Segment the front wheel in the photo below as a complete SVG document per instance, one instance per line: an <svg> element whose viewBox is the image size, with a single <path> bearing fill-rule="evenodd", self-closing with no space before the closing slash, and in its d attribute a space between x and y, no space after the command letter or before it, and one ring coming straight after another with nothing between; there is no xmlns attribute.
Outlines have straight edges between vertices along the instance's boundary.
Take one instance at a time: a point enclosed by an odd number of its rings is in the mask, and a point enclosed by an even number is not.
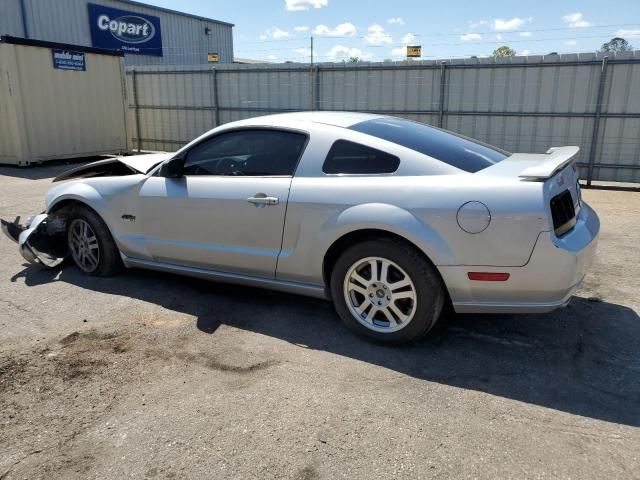
<svg viewBox="0 0 640 480"><path fill-rule="evenodd" d="M111 276L119 271L121 264L119 252L104 221L95 213L87 208L80 207L71 212L67 220L67 243L71 257L76 265L83 273L94 276Z"/></svg>
<svg viewBox="0 0 640 480"><path fill-rule="evenodd" d="M444 287L432 264L416 249L399 241L387 239L367 241L350 247L338 259L333 269L331 277L331 293L336 310L345 324L351 329L377 341L388 343L406 343L424 336L435 324L442 310L445 297Z"/></svg>

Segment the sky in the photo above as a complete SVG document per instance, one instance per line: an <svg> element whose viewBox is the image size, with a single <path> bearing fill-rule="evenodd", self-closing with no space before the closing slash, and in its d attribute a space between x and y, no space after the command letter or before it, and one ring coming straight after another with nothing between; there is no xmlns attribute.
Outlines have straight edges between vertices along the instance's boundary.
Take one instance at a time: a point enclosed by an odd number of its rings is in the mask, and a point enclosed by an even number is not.
<svg viewBox="0 0 640 480"><path fill-rule="evenodd" d="M342 61L354 56L366 61L404 60L407 45L421 45L423 59L458 58L490 55L498 46L507 45L521 55L534 55L551 53L593 52L613 36L621 36L640 50L640 0L579 1L519 0L473 1L387 0L148 0L147 3L234 23L234 56L238 57L280 62L288 61L309 62L311 36L314 43L314 62Z"/></svg>

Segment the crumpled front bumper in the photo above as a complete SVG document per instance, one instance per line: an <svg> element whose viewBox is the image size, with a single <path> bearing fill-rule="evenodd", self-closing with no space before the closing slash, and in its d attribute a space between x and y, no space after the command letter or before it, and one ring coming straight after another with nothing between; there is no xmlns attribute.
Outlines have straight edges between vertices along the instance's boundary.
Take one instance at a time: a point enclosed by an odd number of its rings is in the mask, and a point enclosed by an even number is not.
<svg viewBox="0 0 640 480"><path fill-rule="evenodd" d="M7 237L18 244L19 252L26 261L50 267L55 267L61 264L67 256L66 247L66 242L64 241L65 223L62 218L52 217L45 213L28 218L25 224L20 224L20 216L11 222L0 219L1 229Z"/></svg>

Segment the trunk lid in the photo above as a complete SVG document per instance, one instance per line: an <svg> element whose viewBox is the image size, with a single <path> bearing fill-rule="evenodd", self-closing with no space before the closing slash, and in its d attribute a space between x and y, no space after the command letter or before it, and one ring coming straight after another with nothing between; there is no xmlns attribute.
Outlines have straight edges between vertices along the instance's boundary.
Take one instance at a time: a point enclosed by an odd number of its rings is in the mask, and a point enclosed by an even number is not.
<svg viewBox="0 0 640 480"><path fill-rule="evenodd" d="M581 195L578 180L578 169L575 163L575 157L580 148L573 146L553 147L543 154L530 154L516 153L502 161L476 173L478 175L485 175L509 178L526 182L533 182L542 183L542 191L545 208L551 229L558 237L569 232L573 227L581 207Z"/></svg>

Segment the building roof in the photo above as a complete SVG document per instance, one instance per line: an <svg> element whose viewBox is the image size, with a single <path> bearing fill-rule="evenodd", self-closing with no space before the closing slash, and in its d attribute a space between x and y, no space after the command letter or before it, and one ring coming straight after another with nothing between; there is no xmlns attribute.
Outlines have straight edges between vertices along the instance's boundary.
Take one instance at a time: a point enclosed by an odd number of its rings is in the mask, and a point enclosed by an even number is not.
<svg viewBox="0 0 640 480"><path fill-rule="evenodd" d="M144 3L132 0L115 0L121 3L136 6L152 9L163 12L178 15L184 16L208 22L234 27L234 24L222 21L200 16L183 12L154 5Z"/></svg>

